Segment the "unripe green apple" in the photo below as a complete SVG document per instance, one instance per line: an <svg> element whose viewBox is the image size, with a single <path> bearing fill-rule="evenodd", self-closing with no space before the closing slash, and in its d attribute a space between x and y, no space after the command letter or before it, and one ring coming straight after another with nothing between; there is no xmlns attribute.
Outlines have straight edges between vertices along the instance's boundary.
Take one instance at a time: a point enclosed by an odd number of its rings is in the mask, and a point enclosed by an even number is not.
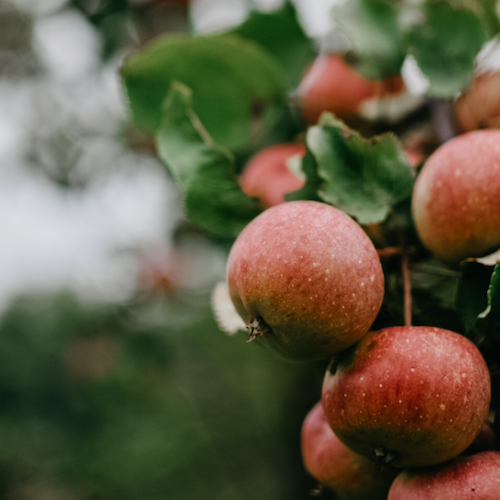
<svg viewBox="0 0 500 500"><path fill-rule="evenodd" d="M412 211L417 231L424 245L443 261L455 264L466 258L484 256L496 250L500 245L500 130L483 130L468 133L453 139L439 148L428 158L415 184L412 202Z"/></svg>
<svg viewBox="0 0 500 500"><path fill-rule="evenodd" d="M261 151L252 157L246 165L240 178L240 183L243 190L248 196L259 198L264 208L268 208L285 202L284 196L288 193L299 189L303 186L304 181L298 178L287 166L287 160L292 157L297 155L304 156L305 150L303 145L292 143L286 143L269 147Z"/></svg>
<svg viewBox="0 0 500 500"><path fill-rule="evenodd" d="M302 427L301 438L301 450L305 468L322 486L333 489L336 493L339 500L386 500L389 489L399 470L388 467L384 468L353 452L342 443L334 434L326 420L321 402L318 402L307 415Z"/></svg>
<svg viewBox="0 0 500 500"><path fill-rule="evenodd" d="M358 341L368 330L378 313L383 299L384 279L379 257L372 243L357 223L343 212L327 204L309 201L296 201L282 204L266 210L249 224L238 237L230 252L227 268L228 288L235 308L248 326L253 338L259 335L274 348L287 356L299 359L320 359L330 357Z"/></svg>
<svg viewBox="0 0 500 500"><path fill-rule="evenodd" d="M500 71L478 75L473 81L468 90L463 93L458 99L455 104L456 114L460 127L465 131L488 128L500 128Z"/></svg>
<svg viewBox="0 0 500 500"><path fill-rule="evenodd" d="M402 472L395 480L389 492L388 500L500 500L500 452L491 451L479 453L468 457L461 457L442 465L429 468L408 470Z"/></svg>
<svg viewBox="0 0 500 500"><path fill-rule="evenodd" d="M466 449L474 440L487 416L491 395L491 386L488 368L482 356L474 344L464 337L451 331L430 327L392 327L366 334L356 345L341 355L325 376L322 393L322 402L328 422L339 439L355 452L369 458L398 467L421 467L439 464L452 459Z"/></svg>

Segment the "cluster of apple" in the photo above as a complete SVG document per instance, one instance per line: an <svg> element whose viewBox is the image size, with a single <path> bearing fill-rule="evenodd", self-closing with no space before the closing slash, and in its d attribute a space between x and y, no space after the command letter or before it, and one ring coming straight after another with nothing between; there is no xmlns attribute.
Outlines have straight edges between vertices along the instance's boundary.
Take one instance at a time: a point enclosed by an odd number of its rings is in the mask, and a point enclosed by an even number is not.
<svg viewBox="0 0 500 500"><path fill-rule="evenodd" d="M332 358L324 378L321 400L307 416L302 429L302 451L305 467L320 484L336 491L339 498L346 500L395 500L500 499L500 452L487 451L459 457L476 439L487 419L491 396L489 368L475 344L460 334L430 326L399 326L370 331L384 298L384 274L376 248L361 226L342 211L328 204L312 201L284 202L284 194L299 188L303 183L286 167L286 158L304 154L304 146L284 143L259 153L248 165L240 181L247 195L259 197L266 210L246 227L232 246L227 269L228 287L233 304L247 326L251 341L258 339L290 358L309 360ZM417 179L412 199L412 212L417 232L424 245L440 260L455 265L467 258L487 255L500 247L500 130L470 131L442 145L428 158ZM493 79L478 81L457 105L462 123L485 123L485 116L471 117L472 110L478 112L469 99ZM317 110L310 108L307 113L317 119ZM336 66L346 64L335 57Z"/></svg>

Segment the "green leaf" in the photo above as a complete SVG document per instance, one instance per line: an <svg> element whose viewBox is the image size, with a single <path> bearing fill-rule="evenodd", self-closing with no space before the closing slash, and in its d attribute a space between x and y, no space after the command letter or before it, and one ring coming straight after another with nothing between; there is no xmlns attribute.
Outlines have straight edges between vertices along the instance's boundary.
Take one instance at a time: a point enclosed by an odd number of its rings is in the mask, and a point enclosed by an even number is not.
<svg viewBox="0 0 500 500"><path fill-rule="evenodd" d="M384 134L367 140L330 114L324 112L319 125L309 128L306 138L307 146L314 156L318 166L318 176L324 180L318 195L325 201L336 206L352 216L357 218L360 224L372 224L384 221L393 206L411 195L414 182L414 172L409 163L399 139L392 133Z"/></svg>
<svg viewBox="0 0 500 500"><path fill-rule="evenodd" d="M192 108L192 94L189 88L174 81L162 107L163 118L156 136L157 140L159 155L169 168L185 196L184 203L186 214L190 220L205 229L217 235L227 237L236 237L249 222L261 212L258 205L244 194L239 185L234 170L233 157L227 149L216 144L205 130Z"/></svg>
<svg viewBox="0 0 500 500"><path fill-rule="evenodd" d="M355 69L367 78L380 80L390 76L398 75L406 56L405 36L399 25L399 11L397 3L383 0L350 0L333 9L334 19L350 40L353 45L356 56L360 59Z"/></svg>
<svg viewBox="0 0 500 500"><path fill-rule="evenodd" d="M474 12L484 23L487 29L488 34L488 38L493 38L500 30L500 22L499 15L497 10L498 0L447 0L452 7L460 9L465 9Z"/></svg>
<svg viewBox="0 0 500 500"><path fill-rule="evenodd" d="M178 81L191 88L194 111L215 141L229 148L239 149L255 139L251 132L257 130L261 135L270 119L270 112L276 103L285 101L285 88L282 69L269 53L256 43L233 35L209 36L190 36L175 34L160 37L141 51L129 56L121 68L121 73L133 121L139 128L153 134L161 124L161 105L173 81Z"/></svg>
<svg viewBox="0 0 500 500"><path fill-rule="evenodd" d="M253 11L245 22L231 32L247 39L253 40L269 51L276 59L283 68L285 80L289 89L294 89L302 77L306 67L314 58L316 53L313 43L304 32L298 20L294 7L287 3L283 8L277 11L269 13Z"/></svg>
<svg viewBox="0 0 500 500"><path fill-rule="evenodd" d="M432 96L439 97L452 97L472 80L474 71L474 59L487 39L485 26L479 17L472 11L454 8L446 1L424 3L422 14L424 22L413 25L409 32L410 51L415 58L421 70L429 80L430 86L427 93Z"/></svg>
<svg viewBox="0 0 500 500"><path fill-rule="evenodd" d="M483 20L487 28L488 32L488 38L493 38L496 34L500 33L500 21L498 7L498 0L476 0L481 9L480 16Z"/></svg>
<svg viewBox="0 0 500 500"><path fill-rule="evenodd" d="M496 340L500 340L500 261L495 266L492 273L490 283L487 292L487 308L479 314L477 321L477 327L479 331L487 336Z"/></svg>
<svg viewBox="0 0 500 500"><path fill-rule="evenodd" d="M467 331L470 335L476 333L476 321L478 317L487 307L487 290L489 286L492 272L492 267L483 265L475 261L466 261L462 266L462 277L459 283L456 299L456 307L461 315Z"/></svg>
<svg viewBox="0 0 500 500"><path fill-rule="evenodd" d="M323 183L324 181L318 175L318 170L317 163L312 153L307 150L305 155L300 160L301 163L300 168L301 172L305 175L306 180L304 186L299 190L286 194L284 198L288 201L303 200L323 201L318 197L318 191Z"/></svg>

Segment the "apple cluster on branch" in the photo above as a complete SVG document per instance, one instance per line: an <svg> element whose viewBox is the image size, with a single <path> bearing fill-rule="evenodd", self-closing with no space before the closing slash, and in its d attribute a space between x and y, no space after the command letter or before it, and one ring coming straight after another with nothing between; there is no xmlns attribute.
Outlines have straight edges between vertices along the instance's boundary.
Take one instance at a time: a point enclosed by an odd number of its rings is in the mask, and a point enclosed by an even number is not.
<svg viewBox="0 0 500 500"><path fill-rule="evenodd" d="M227 262L227 283L219 284L213 297L215 314L222 329L231 334L246 328L251 345L266 345L294 360L331 360L323 381L321 400L306 418L301 432L304 467L323 487L335 490L340 500L500 500L500 453L480 444L493 431L488 422L491 410L497 409L500 365L495 349L500 346L500 253L500 184L500 72L474 74L478 52L500 29L492 2L350 0L335 7L335 19L350 42L348 52L316 54L291 5L271 14L255 12L235 30L215 36L176 36L162 38L126 60L121 72L136 125L156 135L159 154L184 193L185 213L191 221L219 237L235 239ZM427 90L413 96L401 74L412 63L426 79Z"/></svg>

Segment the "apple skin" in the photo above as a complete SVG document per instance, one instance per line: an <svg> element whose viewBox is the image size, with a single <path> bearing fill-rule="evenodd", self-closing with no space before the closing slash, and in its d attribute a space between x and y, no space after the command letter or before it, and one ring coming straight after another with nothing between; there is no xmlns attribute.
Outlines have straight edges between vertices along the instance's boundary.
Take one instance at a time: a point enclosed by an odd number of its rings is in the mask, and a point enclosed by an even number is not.
<svg viewBox="0 0 500 500"><path fill-rule="evenodd" d="M412 202L412 211L417 231L424 245L443 261L452 264L456 264L466 258L487 255L500 247L500 130L481 130L467 133L451 140L439 148L428 158L415 183Z"/></svg>
<svg viewBox="0 0 500 500"><path fill-rule="evenodd" d="M488 368L481 354L473 343L457 333L433 327L392 327L369 333L342 355L325 374L322 392L322 402L328 422L339 439L353 451L363 456L399 467L423 467L443 463L457 456L473 442L487 416L491 397L491 386Z"/></svg>
<svg viewBox="0 0 500 500"><path fill-rule="evenodd" d="M299 86L297 91L303 116L309 124L316 124L323 111L328 111L343 119L350 118L360 114L371 120L378 119L383 107L387 107L388 101L381 107L378 99L406 98L405 102L399 102L393 101L390 105L393 117L398 118L397 106L404 107L402 114L415 108L417 104L417 100L413 98L408 99L405 85L403 79L398 76L381 81L365 79L346 63L341 54L331 53L329 54L319 55L306 73Z"/></svg>
<svg viewBox="0 0 500 500"><path fill-rule="evenodd" d="M340 54L319 55L306 74L299 87L299 93L301 97L301 106L303 115L309 123L316 123L323 110L335 113L338 117L345 118L356 114L359 110L361 103L375 96L379 90L380 83L366 79L355 72L344 60Z"/></svg>
<svg viewBox="0 0 500 500"><path fill-rule="evenodd" d="M286 143L269 147L261 151L252 157L246 165L240 178L240 183L243 190L249 197L258 197L265 209L269 208L285 202L285 194L299 189L303 186L304 181L298 178L288 167L286 163L289 158L298 155L303 156L305 153L305 148L302 144Z"/></svg>
<svg viewBox="0 0 500 500"><path fill-rule="evenodd" d="M428 468L403 471L395 480L388 495L388 500L500 500L500 452L490 451L466 457L461 457L442 465Z"/></svg>
<svg viewBox="0 0 500 500"><path fill-rule="evenodd" d="M473 81L468 90L463 93L458 99L455 104L456 115L459 125L463 131L470 131L478 129L492 128L496 129L500 128L500 71L485 73L477 76Z"/></svg>
<svg viewBox="0 0 500 500"><path fill-rule="evenodd" d="M393 480L400 471L389 467L384 468L353 452L342 443L335 435L328 424L320 400L307 415L302 427L301 438L301 450L305 468L322 486L333 489L336 493L339 500L386 500L388 492Z"/></svg>
<svg viewBox="0 0 500 500"><path fill-rule="evenodd" d="M379 311L384 296L384 278L379 258L373 244L358 224L343 212L327 204L310 201L296 201L282 204L268 209L256 218L240 233L231 250L227 266L228 288L235 308L248 326L257 325L257 330L264 333L258 340L268 341L269 345L285 355L297 359L323 359L341 351L358 341L368 330Z"/></svg>

